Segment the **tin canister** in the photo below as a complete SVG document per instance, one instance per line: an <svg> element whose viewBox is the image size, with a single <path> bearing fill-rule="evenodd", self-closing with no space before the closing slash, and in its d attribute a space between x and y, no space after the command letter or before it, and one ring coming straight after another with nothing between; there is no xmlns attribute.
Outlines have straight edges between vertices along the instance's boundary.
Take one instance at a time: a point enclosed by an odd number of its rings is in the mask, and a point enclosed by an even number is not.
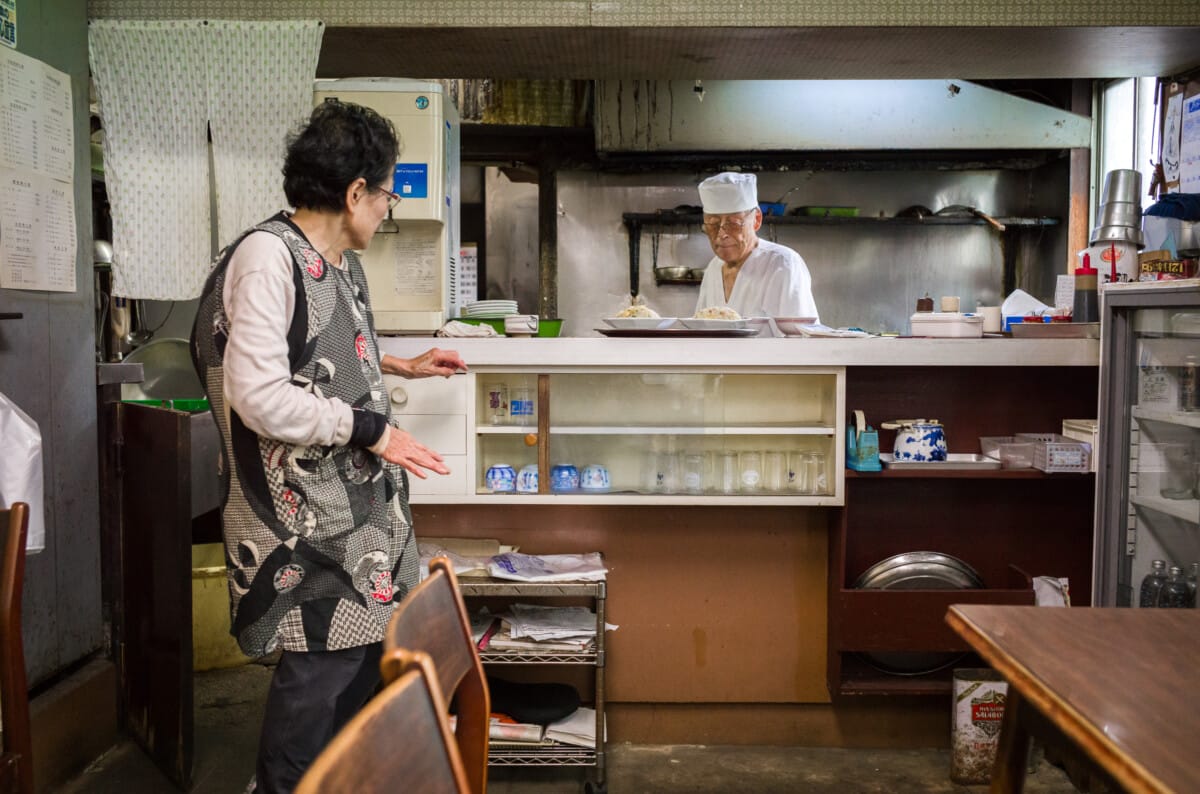
<svg viewBox="0 0 1200 794"><path fill-rule="evenodd" d="M953 672L953 703L951 780L961 785L988 783L997 750L1007 693L1007 684L999 673L990 669L960 668Z"/></svg>
<svg viewBox="0 0 1200 794"><path fill-rule="evenodd" d="M1181 411L1200 411L1200 365L1200 361L1196 355L1187 355L1184 364L1180 369L1179 402Z"/></svg>

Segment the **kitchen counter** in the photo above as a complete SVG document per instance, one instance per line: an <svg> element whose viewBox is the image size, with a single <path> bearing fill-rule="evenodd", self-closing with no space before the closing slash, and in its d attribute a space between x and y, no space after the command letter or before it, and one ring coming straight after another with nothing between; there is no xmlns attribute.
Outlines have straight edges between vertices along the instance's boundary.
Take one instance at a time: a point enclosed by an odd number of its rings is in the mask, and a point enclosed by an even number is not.
<svg viewBox="0 0 1200 794"><path fill-rule="evenodd" d="M1021 366L1026 367L1097 366L1099 362L1099 340L1075 339L1036 340L1003 338L989 339L877 338L843 339L773 338L732 339L576 338L473 338L381 337L382 351L405 358L418 354L432 346L456 349L471 367L532 367L544 371L584 366L645 367L728 367L732 368L858 366Z"/></svg>
<svg viewBox="0 0 1200 794"><path fill-rule="evenodd" d="M492 537L534 554L604 552L609 574L609 613L622 628L611 635L606 664L611 741L666 743L743 742L897 746L944 745L949 675L889 676L860 661L860 653L949 652L941 618L950 595L858 594L851 585L862 570L893 554L913 549L937 549L971 563L987 583L978 600L1022 604L1033 596L1025 581L1014 583L1012 569L1063 576L1089 593L1093 478L996 471L966 478L845 475L846 414L861 408L872 423L903 416L936 416L945 424L951 452L976 452L979 436L1058 431L1064 418L1094 416L1100 350L1096 340L874 338L862 339L460 338L386 337L380 347L389 354L410 358L434 346L457 350L472 369L466 376L409 381L385 378L399 424L444 455L452 475L410 481L414 524L420 537ZM687 493L646 487L650 452L689 452L825 453L827 486L819 492ZM491 493L484 475L492 464L536 465L543 474L560 461L604 464L613 475L612 493ZM490 383L538 396L537 425L490 424L486 387ZM891 431L881 432L880 445L890 449ZM869 707L849 695L871 697ZM1031 509L1044 520L1022 518Z"/></svg>

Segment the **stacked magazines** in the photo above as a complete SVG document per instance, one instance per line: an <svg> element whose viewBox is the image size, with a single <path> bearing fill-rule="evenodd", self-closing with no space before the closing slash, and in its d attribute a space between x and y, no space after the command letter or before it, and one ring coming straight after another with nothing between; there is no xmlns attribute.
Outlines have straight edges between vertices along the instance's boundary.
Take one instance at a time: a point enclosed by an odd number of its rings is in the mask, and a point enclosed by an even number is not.
<svg viewBox="0 0 1200 794"><path fill-rule="evenodd" d="M493 754L504 748L512 748L516 751L527 752L532 746L553 747L557 750L562 750L564 744L569 748L578 748L582 751L595 749L596 714L593 709L582 707L567 717L544 727L536 724L519 723L493 715L489 731L489 750Z"/></svg>
<svg viewBox="0 0 1200 794"><path fill-rule="evenodd" d="M597 629L595 613L586 607L562 607L514 603L505 612L495 615L484 609L472 617L472 632L480 651L527 651L532 653L565 652L584 653L595 643ZM615 624L606 624L606 630L618 629Z"/></svg>

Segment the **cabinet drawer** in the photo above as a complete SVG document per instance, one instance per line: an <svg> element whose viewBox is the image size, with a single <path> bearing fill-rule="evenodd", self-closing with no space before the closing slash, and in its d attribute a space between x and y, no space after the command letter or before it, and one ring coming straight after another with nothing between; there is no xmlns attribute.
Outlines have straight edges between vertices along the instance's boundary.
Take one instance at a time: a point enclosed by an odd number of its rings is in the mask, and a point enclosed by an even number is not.
<svg viewBox="0 0 1200 794"><path fill-rule="evenodd" d="M465 495L468 491L468 467L466 455L455 455L443 454L444 461L451 473L445 476L432 473L427 473L427 479L423 480L410 473L408 477L411 497L459 495Z"/></svg>
<svg viewBox="0 0 1200 794"><path fill-rule="evenodd" d="M419 442L443 455L465 455L467 450L466 416L462 415L432 414L398 414L393 417L399 426L410 433Z"/></svg>
<svg viewBox="0 0 1200 794"><path fill-rule="evenodd" d="M384 376L384 382L387 389L393 413L398 415L413 414L466 414L468 380L467 376L453 376L449 378L435 377L411 380L396 376Z"/></svg>

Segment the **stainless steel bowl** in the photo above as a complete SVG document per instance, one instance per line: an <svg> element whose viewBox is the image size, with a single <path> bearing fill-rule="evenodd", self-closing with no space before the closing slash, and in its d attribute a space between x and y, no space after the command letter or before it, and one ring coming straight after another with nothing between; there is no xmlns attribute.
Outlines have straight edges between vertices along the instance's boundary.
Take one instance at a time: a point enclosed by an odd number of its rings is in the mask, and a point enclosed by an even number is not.
<svg viewBox="0 0 1200 794"><path fill-rule="evenodd" d="M162 338L150 342L136 349L123 360L128 363L143 363L144 381L140 383L126 383L121 385L121 396L123 400L184 399L200 399L206 396L192 363L188 340L177 338Z"/></svg>
<svg viewBox="0 0 1200 794"><path fill-rule="evenodd" d="M947 584L955 588L972 589L983 587L983 583L977 572L965 562L950 555L928 551L914 551L895 555L873 565L858 578L853 586L857 589L946 589Z"/></svg>
<svg viewBox="0 0 1200 794"><path fill-rule="evenodd" d="M1142 225L1140 204L1133 202L1110 202L1100 206L1097 223L1098 227L1117 226L1125 226L1138 228Z"/></svg>
<svg viewBox="0 0 1200 794"><path fill-rule="evenodd" d="M1089 244L1093 244L1105 242L1128 242L1137 245L1139 249L1145 246L1143 231L1139 228L1124 226L1105 226L1092 229L1089 238Z"/></svg>
<svg viewBox="0 0 1200 794"><path fill-rule="evenodd" d="M1107 173L1104 179L1101 197L1101 203L1118 202L1128 202L1137 203L1141 194L1141 175L1138 171L1131 169L1117 169Z"/></svg>

